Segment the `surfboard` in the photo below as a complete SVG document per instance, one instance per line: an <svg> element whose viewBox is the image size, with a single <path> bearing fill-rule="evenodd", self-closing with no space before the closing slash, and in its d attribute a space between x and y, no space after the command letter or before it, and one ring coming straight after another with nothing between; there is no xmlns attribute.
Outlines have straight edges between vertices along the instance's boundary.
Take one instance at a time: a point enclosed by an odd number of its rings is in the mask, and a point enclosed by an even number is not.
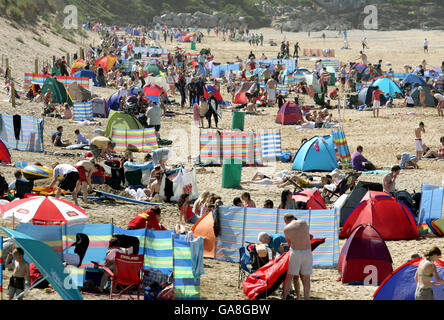
<svg viewBox="0 0 444 320"><path fill-rule="evenodd" d="M105 192L97 190L93 190L93 192L117 199L118 199L122 200L139 204L152 205L162 205L162 203L155 203L142 201L131 198L129 198L117 195L110 193Z"/></svg>
<svg viewBox="0 0 444 320"><path fill-rule="evenodd" d="M43 179L52 178L53 174L53 170L52 169L36 165L29 165L22 169L22 171L24 176L27 180L38 180Z"/></svg>

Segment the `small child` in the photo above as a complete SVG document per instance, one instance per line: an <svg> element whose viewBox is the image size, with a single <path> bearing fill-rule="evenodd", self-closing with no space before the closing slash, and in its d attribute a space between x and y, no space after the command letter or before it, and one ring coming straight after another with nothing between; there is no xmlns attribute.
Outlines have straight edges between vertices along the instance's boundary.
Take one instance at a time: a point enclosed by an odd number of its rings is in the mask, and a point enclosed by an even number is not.
<svg viewBox="0 0 444 320"><path fill-rule="evenodd" d="M241 197L244 203L244 207L254 208L256 207L255 203L251 198L250 194L248 192L244 192Z"/></svg>
<svg viewBox="0 0 444 320"><path fill-rule="evenodd" d="M10 279L8 289L9 301L23 292L25 288L25 283L29 286L30 278L29 265L24 259L24 252L22 248L14 248L11 254L10 252L6 259L6 268L9 269L13 268L13 273ZM17 299L19 300L23 300L23 296ZM12 262L12 258L16 259Z"/></svg>

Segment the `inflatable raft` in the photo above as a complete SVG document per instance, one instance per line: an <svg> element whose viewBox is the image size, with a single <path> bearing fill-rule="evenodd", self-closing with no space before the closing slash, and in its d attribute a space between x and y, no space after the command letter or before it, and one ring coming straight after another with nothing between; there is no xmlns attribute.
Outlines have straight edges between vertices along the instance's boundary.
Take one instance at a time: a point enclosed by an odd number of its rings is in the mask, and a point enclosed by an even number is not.
<svg viewBox="0 0 444 320"><path fill-rule="evenodd" d="M28 180L38 180L43 179L52 178L53 174L53 170L52 169L36 165L29 165L22 169L24 177Z"/></svg>

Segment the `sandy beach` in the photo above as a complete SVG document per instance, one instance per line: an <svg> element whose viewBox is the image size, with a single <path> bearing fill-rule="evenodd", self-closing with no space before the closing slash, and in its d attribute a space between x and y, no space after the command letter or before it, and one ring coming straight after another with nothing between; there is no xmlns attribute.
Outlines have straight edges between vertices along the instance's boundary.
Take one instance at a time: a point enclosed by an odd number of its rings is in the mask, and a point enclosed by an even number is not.
<svg viewBox="0 0 444 320"><path fill-rule="evenodd" d="M306 33L283 33L270 29L251 30L258 34L263 33L265 39L263 47L250 46L247 42L223 41L221 34L218 39L212 31L208 38L206 31L204 40L196 49L210 48L217 61L222 63L234 60L237 55L244 60L252 49L258 58L263 53L270 58L276 58L279 48L270 46L267 40L272 39L279 43L284 38L290 42L290 49L297 40L302 48L321 49L330 48L335 50L337 60L344 62L358 61L361 39L366 36L370 49L366 51L370 63L377 63L378 59L383 59L383 70L389 70L384 62L390 61L395 72L403 72L403 65L408 64L415 67L425 58L429 67L440 67L443 59L442 31L426 31L418 30L387 32L365 31L348 31L350 50L340 50L344 40L335 31L326 31L327 39L323 42L321 32L313 33L309 39ZM425 123L424 143L433 149L438 149L439 138L444 135L444 118L438 118L435 108L428 108L423 116L420 109L391 108L381 110L379 118L373 118L370 111L345 110L343 126L351 153L361 144L364 148L364 156L378 166L389 168L397 163L396 155L405 152L414 153L414 129L421 120ZM44 61L52 59L53 54L62 55L61 47L70 52L78 51L78 46L47 32L40 32L51 47L43 46L32 39L33 33L29 31L17 31L0 18L0 36L7 47L2 47L0 53L9 57L15 80L23 86L24 72L33 72L35 55ZM212 300L246 300L242 290L237 287L238 264L206 259L205 264L205 274L201 279L201 298ZM315 268L312 277L312 298L319 300L371 300L376 288L371 286L346 286L336 281L338 275L337 268ZM189 170L193 164L188 157L196 157L198 142L198 132L192 123L192 115L186 114L162 120L161 138L173 141L172 149L176 155L175 162L182 162ZM244 191L249 191L258 207L267 199L271 199L277 207L282 190L274 186L243 186L243 190L221 188L221 167L206 167L206 172L197 174L199 193L208 190L220 195L227 206ZM281 131L283 151L295 153L300 146L301 138L330 134L330 129L297 129L293 126L284 126L274 123L278 108L264 108L261 116L245 116L245 129L277 129ZM146 207L118 201L112 204L97 202L85 205L91 223L110 223L112 219L115 225L125 229L130 220ZM444 173L444 161L420 161L418 170L403 170L397 180L397 189L410 191L421 191L421 184L441 185ZM435 245L444 249L444 238L429 238L419 240L386 242L392 256L394 269L405 263L413 253L421 253ZM80 126L65 120L45 118L44 136L45 151L52 152L61 150L51 145L50 137L58 125L64 126L63 140L74 141L74 130L79 129L86 137L91 138L97 126ZM0 113L28 115L40 118L44 106L19 99L16 110L12 109L5 90L0 92ZM58 157L51 155L10 150L13 161L40 162L48 167L54 162L75 164L81 157ZM277 163L262 168L248 167L242 168L242 179L250 179L257 170L271 174L278 171L291 168L291 163ZM165 203L162 207L162 223L168 228L173 228L179 220L179 211L176 205ZM57 293L49 294L37 289L27 294L25 299L60 299ZM224 111L220 125L221 129L231 129L231 111ZM0 173L10 182L16 169L11 167L0 167ZM102 89L94 87L94 94L107 98L116 91L110 88ZM382 182L382 175L362 175L360 179L364 181ZM314 67L314 60L300 60L299 65L310 70ZM84 43L100 43L97 34L88 33L90 39L84 39ZM424 38L429 40L429 53L424 55L422 47ZM15 39L18 32L26 44L17 43ZM225 87L220 91L226 100L230 100ZM314 105L308 96L304 96L305 104ZM11 273L6 271L4 279L4 288ZM107 119L97 119L103 129ZM12 227L9 223L0 220L0 226ZM142 161L144 154L135 154L136 160ZM176 41L172 44L168 41L165 47L171 50ZM190 43L180 44L189 52ZM333 118L338 119L338 110L333 110ZM85 300L98 298L84 295ZM38 183L48 186L49 180ZM415 115L403 115L414 110ZM279 298L277 291L272 298ZM345 241L341 239L341 248ZM177 95L174 100L180 101Z"/></svg>

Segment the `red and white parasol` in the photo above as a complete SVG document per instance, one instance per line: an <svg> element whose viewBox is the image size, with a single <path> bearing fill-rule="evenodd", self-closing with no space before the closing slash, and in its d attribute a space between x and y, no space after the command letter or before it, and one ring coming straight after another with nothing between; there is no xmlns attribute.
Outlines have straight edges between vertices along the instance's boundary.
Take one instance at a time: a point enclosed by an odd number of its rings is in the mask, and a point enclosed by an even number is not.
<svg viewBox="0 0 444 320"><path fill-rule="evenodd" d="M67 201L51 197L37 196L14 201L0 206L0 211L3 215L3 219L13 221L20 223L32 223L38 225L73 225L86 223L89 219L85 210Z"/></svg>

